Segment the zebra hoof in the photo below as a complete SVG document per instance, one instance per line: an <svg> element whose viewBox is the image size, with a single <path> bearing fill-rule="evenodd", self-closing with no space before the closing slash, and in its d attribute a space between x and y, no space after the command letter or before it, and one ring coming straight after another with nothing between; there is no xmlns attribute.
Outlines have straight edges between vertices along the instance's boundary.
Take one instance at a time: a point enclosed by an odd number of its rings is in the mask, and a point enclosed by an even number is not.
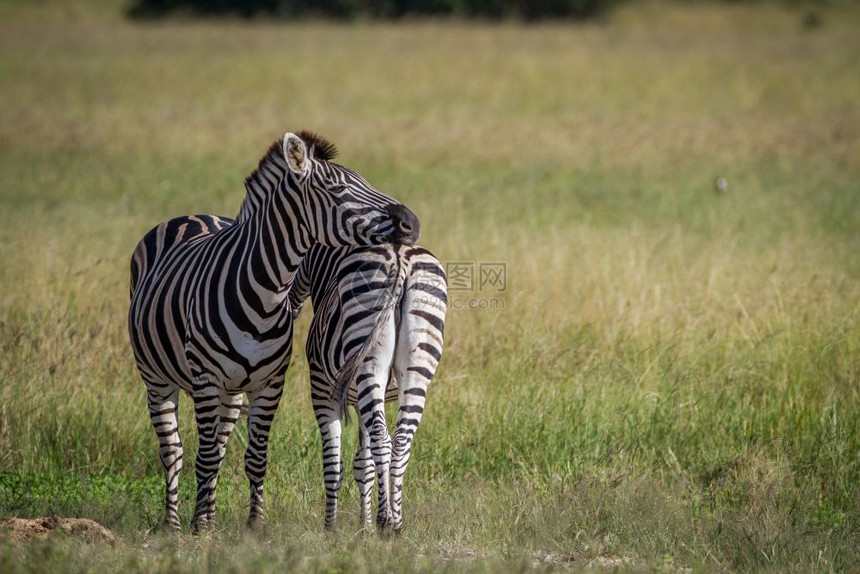
<svg viewBox="0 0 860 574"><path fill-rule="evenodd" d="M384 539L390 539L399 538L401 535L401 529L396 527L392 524L389 524L385 527L380 527L377 532L378 532L378 536Z"/></svg>
<svg viewBox="0 0 860 574"><path fill-rule="evenodd" d="M265 531L266 525L264 520L257 518L249 518L246 524L248 531L254 534L261 534Z"/></svg>
<svg viewBox="0 0 860 574"><path fill-rule="evenodd" d="M379 529L384 530L390 529L393 525L393 517L389 514L378 514L376 523Z"/></svg>
<svg viewBox="0 0 860 574"><path fill-rule="evenodd" d="M167 519L155 525L152 530L157 533L162 534L174 534L181 533L181 527L178 521L174 522Z"/></svg>
<svg viewBox="0 0 860 574"><path fill-rule="evenodd" d="M204 518L197 519L193 519L191 523L190 528L191 534L196 535L202 535L212 530L215 525L211 522L210 522Z"/></svg>

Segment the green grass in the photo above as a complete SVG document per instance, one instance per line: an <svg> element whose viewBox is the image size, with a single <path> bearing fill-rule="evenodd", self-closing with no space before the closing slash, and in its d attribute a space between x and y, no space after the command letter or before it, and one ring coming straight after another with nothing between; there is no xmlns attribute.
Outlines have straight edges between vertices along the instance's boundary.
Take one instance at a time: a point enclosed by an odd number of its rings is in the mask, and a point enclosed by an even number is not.
<svg viewBox="0 0 860 574"><path fill-rule="evenodd" d="M842 571L860 565L860 71L859 11L852 6L828 8L821 29L801 31L800 12L776 5L632 4L603 24L518 26L431 22L343 25L218 21L129 24L113 1L0 5L0 516L82 516L100 521L121 537L113 547L62 541L15 546L0 541L0 571L389 571L581 569L596 557L620 558L631 569ZM356 486L346 481L340 529L324 534L319 439L308 400L303 321L273 436L267 490L269 529L259 538L245 536L247 487L242 468L243 422L232 439L219 484L219 529L208 537L164 536L152 531L162 517L162 482L156 446L125 332L129 255L140 236L159 220L186 213L236 214L243 194L242 181L274 138L303 127L319 131L338 143L342 161L409 205L422 218L422 242L446 261L506 262L507 292L451 293L461 298L502 296L504 309L449 311L446 347L406 480L406 532L398 538L359 535ZM187 397L180 413L187 461L193 461L196 434ZM190 518L194 489L190 463L180 483L181 513ZM729 180L728 193L714 193L716 176ZM345 447L350 461L356 430L350 426Z"/></svg>

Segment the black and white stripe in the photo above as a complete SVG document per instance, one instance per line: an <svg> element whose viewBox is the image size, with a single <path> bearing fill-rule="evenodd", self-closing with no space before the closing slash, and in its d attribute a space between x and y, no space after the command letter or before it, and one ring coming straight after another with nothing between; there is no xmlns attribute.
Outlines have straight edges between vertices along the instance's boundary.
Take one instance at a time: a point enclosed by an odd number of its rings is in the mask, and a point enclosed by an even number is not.
<svg viewBox="0 0 860 574"><path fill-rule="evenodd" d="M248 398L248 445L245 456L245 470L250 483L250 526L263 523L263 483L267 465L267 441L291 356L293 321L287 294L302 256L314 245L371 245L394 241L412 243L418 238L418 220L408 209L375 189L354 171L329 161L335 155L333 145L313 134L304 131L297 136L289 133L269 149L254 173L245 180L246 196L236 221L209 215L181 217L162 223L147 233L137 246L131 262L131 299L128 328L138 368L146 385L150 416L160 444L159 452L166 479L166 523L178 529L177 492L183 452L178 430L177 408L180 389L192 395L199 435L199 448L196 461L197 499L191 525L195 531L214 520L217 475L229 436L238 417L244 393Z"/></svg>
<svg viewBox="0 0 860 574"><path fill-rule="evenodd" d="M371 526L371 492L375 475L378 485L377 525L400 530L403 524L402 508L403 478L410 456L412 441L423 414L426 391L441 358L447 297L446 278L440 262L427 250L418 246L383 245L371 247L347 248L312 247L301 264L290 292L291 305L297 312L309 294L315 308L306 347L310 375L312 403L323 440L323 466L326 495L325 526L332 529L336 518L338 497L343 475L341 455L341 414L347 402L353 405L359 416L359 442L354 461L354 475L360 489L362 524ZM384 403L396 399L399 403L396 429L392 438L387 429Z"/></svg>

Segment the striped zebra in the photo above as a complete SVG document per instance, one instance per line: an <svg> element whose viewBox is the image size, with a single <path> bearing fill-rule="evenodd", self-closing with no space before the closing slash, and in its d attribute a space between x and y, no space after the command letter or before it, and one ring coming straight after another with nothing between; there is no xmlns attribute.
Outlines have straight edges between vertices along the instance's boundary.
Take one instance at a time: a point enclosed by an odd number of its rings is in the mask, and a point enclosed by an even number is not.
<svg viewBox="0 0 860 574"><path fill-rule="evenodd" d="M361 521L365 528L371 527L371 497L375 474L378 482L377 525L400 531L403 525L402 506L403 478L410 456L411 443L422 417L427 389L441 357L447 297L446 278L440 262L427 250L419 246L386 245L352 248L329 248L317 245L312 248L300 266L290 293L291 306L297 315L309 294L315 310L305 348L310 372L312 404L323 440L323 466L326 497L325 527L332 529L336 519L338 496L343 477L343 463L341 459L341 416L351 403L359 415L359 441L354 460L354 473L361 495ZM384 402L399 401L396 429L392 438L386 426Z"/></svg>
<svg viewBox="0 0 860 574"><path fill-rule="evenodd" d="M302 132L297 135L288 133L271 147L245 182L246 195L236 220L207 215L181 217L164 222L146 234L135 249L131 263L131 301L127 325L138 369L145 383L151 420L159 441L159 453L166 481L166 524L177 530L180 526L177 509L178 476L182 466L183 450L178 431L178 401L180 389L192 395L200 445L196 460L197 495L191 527L195 532L214 521L217 477L229 435L239 415L243 393L248 399L248 444L245 456L245 471L250 484L249 527L263 525L263 484L267 466L267 440L281 394L292 349L293 318L287 294L302 257L314 245L371 245L387 242L412 243L418 238L418 219L406 207L376 190L356 172L330 161L336 152L333 145L316 134Z"/></svg>

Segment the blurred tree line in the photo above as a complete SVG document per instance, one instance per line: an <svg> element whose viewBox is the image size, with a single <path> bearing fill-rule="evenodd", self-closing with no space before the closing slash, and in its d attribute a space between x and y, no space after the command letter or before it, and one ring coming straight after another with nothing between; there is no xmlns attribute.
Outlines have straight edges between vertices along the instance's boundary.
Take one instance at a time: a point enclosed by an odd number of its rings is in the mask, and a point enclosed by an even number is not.
<svg viewBox="0 0 860 574"><path fill-rule="evenodd" d="M308 1L296 0L133 0L127 13L133 18L157 18L172 14L195 16L224 16L294 18L315 17L342 19L368 18L381 19L394 19L406 16L453 16L495 19L516 18L527 20L571 18L584 19L599 17L624 0L312 0ZM813 7L831 4L838 4L849 0L783 0L789 4ZM754 0L727 0L731 2L758 1Z"/></svg>
<svg viewBox="0 0 860 574"><path fill-rule="evenodd" d="M257 16L290 18L321 17L342 19L365 18L397 18L410 15L427 16L461 16L497 19L506 18L520 18L528 20L547 18L589 18L601 15L622 0L313 0L309 1L293 0L135 0L128 12L131 17L159 17L171 14L202 15L206 16L227 15L247 17Z"/></svg>

